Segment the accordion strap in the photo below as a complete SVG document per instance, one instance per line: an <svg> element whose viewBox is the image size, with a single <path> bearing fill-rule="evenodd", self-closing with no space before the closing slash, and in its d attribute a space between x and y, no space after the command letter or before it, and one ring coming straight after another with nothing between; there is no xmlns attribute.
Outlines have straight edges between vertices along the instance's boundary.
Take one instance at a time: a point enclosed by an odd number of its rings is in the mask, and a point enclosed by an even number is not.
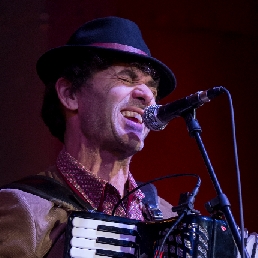
<svg viewBox="0 0 258 258"><path fill-rule="evenodd" d="M17 189L39 196L45 199L53 202L58 205L68 205L72 207L77 210L92 211L94 210L90 204L74 194L71 190L54 179L46 176L40 175L32 175L34 176L29 176L1 187L1 189Z"/></svg>

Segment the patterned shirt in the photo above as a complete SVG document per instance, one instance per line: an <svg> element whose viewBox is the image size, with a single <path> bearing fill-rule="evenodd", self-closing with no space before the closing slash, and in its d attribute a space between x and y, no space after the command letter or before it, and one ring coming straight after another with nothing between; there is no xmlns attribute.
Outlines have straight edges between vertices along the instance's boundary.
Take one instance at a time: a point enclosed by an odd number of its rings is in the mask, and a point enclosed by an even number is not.
<svg viewBox="0 0 258 258"><path fill-rule="evenodd" d="M66 182L72 189L76 193L85 200L96 210L111 215L114 208L117 203L121 198L119 191L112 185L107 181L98 177L94 174L86 170L84 166L80 163L67 152L63 149L59 154L57 160L57 166L58 170ZM142 205L141 201L144 197L144 195L139 189L137 191L131 194L116 210L114 215L118 216L125 217L132 219L143 220L142 211ZM138 186L137 185L131 173L129 172L127 181L125 185L127 189L127 192L129 192Z"/></svg>

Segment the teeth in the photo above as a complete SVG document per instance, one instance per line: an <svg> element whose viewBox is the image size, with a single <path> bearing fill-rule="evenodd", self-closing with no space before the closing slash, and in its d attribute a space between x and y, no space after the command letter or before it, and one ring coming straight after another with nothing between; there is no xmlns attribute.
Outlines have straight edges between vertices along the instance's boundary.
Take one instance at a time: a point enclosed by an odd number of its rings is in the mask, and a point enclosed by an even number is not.
<svg viewBox="0 0 258 258"><path fill-rule="evenodd" d="M132 111L123 111L121 112L124 117L130 117L134 118L138 120L138 122L142 124L142 117L139 113Z"/></svg>

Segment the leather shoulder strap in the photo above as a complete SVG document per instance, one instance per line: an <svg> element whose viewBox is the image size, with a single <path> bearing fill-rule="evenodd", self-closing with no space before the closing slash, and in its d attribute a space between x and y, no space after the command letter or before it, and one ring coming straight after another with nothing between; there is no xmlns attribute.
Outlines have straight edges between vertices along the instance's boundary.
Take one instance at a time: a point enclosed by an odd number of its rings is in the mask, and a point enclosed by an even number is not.
<svg viewBox="0 0 258 258"><path fill-rule="evenodd" d="M74 194L71 190L58 182L52 178L40 175L32 175L34 176L29 176L1 187L1 189L17 189L39 196L45 199L53 202L58 205L67 205L67 204L77 210L82 210L91 212L94 210L88 202L86 202L79 197Z"/></svg>

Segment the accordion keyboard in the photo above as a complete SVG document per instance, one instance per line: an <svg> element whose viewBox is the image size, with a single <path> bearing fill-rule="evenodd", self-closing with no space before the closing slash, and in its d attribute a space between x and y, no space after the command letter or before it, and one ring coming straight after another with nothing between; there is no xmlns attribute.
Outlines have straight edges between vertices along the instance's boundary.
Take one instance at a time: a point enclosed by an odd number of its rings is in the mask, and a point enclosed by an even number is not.
<svg viewBox="0 0 258 258"><path fill-rule="evenodd" d="M108 257L126 257L131 258L135 257L136 249L136 243L137 228L135 224L127 224L122 222L132 223L134 221L127 219L123 219L102 214L97 214L94 219L90 218L84 218L77 215L77 216L70 217L69 227L68 232L70 241L67 243L69 247L66 253L66 257L83 258L90 258L107 256Z"/></svg>

